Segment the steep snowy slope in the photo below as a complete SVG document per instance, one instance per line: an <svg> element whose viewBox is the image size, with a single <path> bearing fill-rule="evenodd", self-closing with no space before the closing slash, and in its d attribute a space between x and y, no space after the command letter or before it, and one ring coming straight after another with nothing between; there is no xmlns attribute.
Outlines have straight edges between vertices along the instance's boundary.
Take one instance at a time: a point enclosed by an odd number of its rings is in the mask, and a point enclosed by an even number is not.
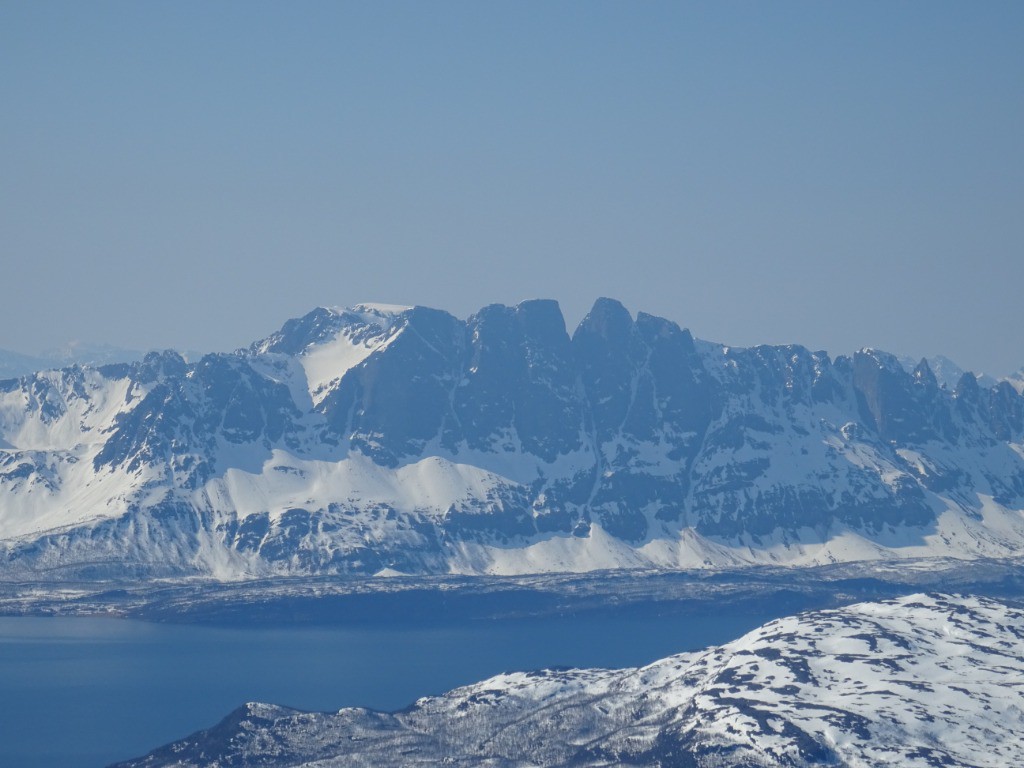
<svg viewBox="0 0 1024 768"><path fill-rule="evenodd" d="M667 658L635 670L554 670L505 674L434 698L423 699L393 715L351 708L332 714L305 713L265 704L247 704L213 728L122 765L137 768L165 766L375 766L447 765L472 766L685 766L689 768L899 765L908 768L942 766L1017 767L1024 762L1024 613L1001 603L981 598L917 595L888 602L869 603L775 620L725 646Z"/></svg>
<svg viewBox="0 0 1024 768"><path fill-rule="evenodd" d="M697 341L675 324L601 298L570 337L554 301L529 301L514 307L488 306L464 322L440 310L373 305L315 310L247 349L188 362L175 352L152 353L139 363L46 372L0 382L0 573L23 578L209 575L230 579L269 574L410 572L511 573L627 567L693 567L758 563L804 564L917 556L1002 557L1024 554L1024 398L1006 381L987 388L966 373L954 389L941 387L925 361L908 373L895 357L872 349L834 359L798 346L739 349Z"/></svg>

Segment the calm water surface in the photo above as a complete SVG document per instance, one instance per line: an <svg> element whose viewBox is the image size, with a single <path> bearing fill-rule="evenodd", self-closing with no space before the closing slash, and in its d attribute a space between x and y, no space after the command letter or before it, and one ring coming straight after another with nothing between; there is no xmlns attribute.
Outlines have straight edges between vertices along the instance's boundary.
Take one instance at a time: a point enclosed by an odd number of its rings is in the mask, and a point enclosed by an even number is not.
<svg viewBox="0 0 1024 768"><path fill-rule="evenodd" d="M0 767L16 768L95 768L135 756L212 724L245 701L266 701L305 709L326 711L356 705L388 710L404 707L420 696L438 693L503 671L554 666L634 667L674 653L728 641L771 617L728 608L714 617L689 615L525 619L464 623L454 626L430 629L305 627L278 629L155 624L121 619L75 618L0 618Z"/></svg>

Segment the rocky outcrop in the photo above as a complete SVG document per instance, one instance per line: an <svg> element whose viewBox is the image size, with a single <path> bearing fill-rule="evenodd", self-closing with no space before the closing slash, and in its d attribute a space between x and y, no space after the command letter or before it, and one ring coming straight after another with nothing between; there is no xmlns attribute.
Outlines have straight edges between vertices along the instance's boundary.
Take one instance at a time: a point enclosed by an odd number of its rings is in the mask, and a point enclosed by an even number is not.
<svg viewBox="0 0 1024 768"><path fill-rule="evenodd" d="M246 349L187 362L177 353L152 353L140 362L93 368L73 367L0 382L0 535L7 570L64 575L106 571L225 574L410 571L519 571L653 565L671 567L750 562L805 562L927 554L1007 556L1024 552L1024 399L1007 381L986 387L966 373L952 390L939 383L926 360L910 371L887 353L869 349L836 358L798 346L735 348L698 341L673 322L642 313L634 317L617 301L601 298L570 336L555 301L487 306L464 322L440 310L363 305L346 310L319 308Z"/></svg>

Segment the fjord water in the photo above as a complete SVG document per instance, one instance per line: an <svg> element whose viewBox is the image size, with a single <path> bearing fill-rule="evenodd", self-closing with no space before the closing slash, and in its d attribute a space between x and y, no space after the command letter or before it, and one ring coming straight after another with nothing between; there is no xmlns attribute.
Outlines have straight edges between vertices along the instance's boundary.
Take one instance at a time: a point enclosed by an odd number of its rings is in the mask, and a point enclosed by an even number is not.
<svg viewBox="0 0 1024 768"><path fill-rule="evenodd" d="M100 618L0 618L0 765L45 768L95 768L138 755L194 731L212 725L245 701L265 701L303 709L327 711L354 705L390 710L404 707L420 696L434 694L504 671L555 666L637 666L674 653L729 641L772 617L737 606L710 615L649 613L645 614L473 621L427 628L389 627L214 627Z"/></svg>

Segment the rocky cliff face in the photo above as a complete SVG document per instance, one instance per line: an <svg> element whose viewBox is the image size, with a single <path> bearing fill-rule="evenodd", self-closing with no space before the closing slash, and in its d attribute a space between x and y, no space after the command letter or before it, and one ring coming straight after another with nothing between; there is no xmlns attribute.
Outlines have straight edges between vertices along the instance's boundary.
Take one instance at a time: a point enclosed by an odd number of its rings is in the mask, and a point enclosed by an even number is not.
<svg viewBox="0 0 1024 768"><path fill-rule="evenodd" d="M953 390L939 384L925 361L910 373L891 355L870 349L836 359L798 346L737 349L695 340L676 324L601 298L570 337L554 301L487 307L464 322L440 310L365 305L346 310L318 308L247 349L186 363L177 353L150 354L140 363L50 371L0 382L0 531L4 571L38 575L211 574L227 578L272 573L412 571L515 572L641 566L681 567L750 562L795 563L934 554L1006 556L1024 553L1024 398L1006 381L987 388L967 373Z"/></svg>

